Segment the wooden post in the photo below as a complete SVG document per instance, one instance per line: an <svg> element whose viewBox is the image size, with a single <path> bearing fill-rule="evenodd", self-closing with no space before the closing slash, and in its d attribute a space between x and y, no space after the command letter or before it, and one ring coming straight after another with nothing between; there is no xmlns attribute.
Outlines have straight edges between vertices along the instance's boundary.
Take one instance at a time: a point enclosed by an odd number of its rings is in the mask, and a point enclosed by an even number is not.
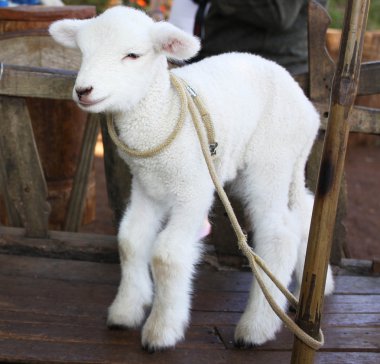
<svg viewBox="0 0 380 364"><path fill-rule="evenodd" d="M299 306L297 310L296 320L297 324L313 337L317 338L319 333L327 269L330 253L341 179L342 179L349 129L348 117L354 102L358 84L363 42L370 0L348 0L347 4L339 59L333 83L330 111L326 133L318 182L303 276ZM295 337L291 362L293 364L310 364L314 362L315 351Z"/></svg>
<svg viewBox="0 0 380 364"><path fill-rule="evenodd" d="M43 238L47 237L48 233L48 219L50 211L50 206L47 200L47 188L34 137L30 119L25 100L21 98L4 97L0 97L0 114L2 118L0 125L0 143L2 159L5 167L5 172L6 188L10 198L17 210L26 231L26 236L30 237Z"/></svg>
<svg viewBox="0 0 380 364"><path fill-rule="evenodd" d="M90 172L93 164L94 154L94 149L96 144L97 136L99 132L99 114L90 114L87 118L85 131L84 132L79 160L77 166L76 172L74 177L73 186L70 197L67 211L63 230L77 232L81 226L86 199L86 195Z"/></svg>

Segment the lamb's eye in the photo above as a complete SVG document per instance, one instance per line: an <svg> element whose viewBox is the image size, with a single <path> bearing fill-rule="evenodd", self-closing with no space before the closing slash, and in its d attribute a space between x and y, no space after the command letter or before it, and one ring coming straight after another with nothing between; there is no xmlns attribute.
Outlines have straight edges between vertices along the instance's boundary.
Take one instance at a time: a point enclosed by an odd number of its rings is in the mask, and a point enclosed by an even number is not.
<svg viewBox="0 0 380 364"><path fill-rule="evenodd" d="M130 53L128 54L123 58L126 59L132 59L134 60L139 58L141 56L135 53Z"/></svg>

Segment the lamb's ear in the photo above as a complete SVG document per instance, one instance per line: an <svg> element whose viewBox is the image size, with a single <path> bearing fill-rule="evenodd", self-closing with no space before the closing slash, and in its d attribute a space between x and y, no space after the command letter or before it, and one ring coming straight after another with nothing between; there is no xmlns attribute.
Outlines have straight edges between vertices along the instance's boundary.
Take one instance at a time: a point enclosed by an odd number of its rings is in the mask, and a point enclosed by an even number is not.
<svg viewBox="0 0 380 364"><path fill-rule="evenodd" d="M51 24L49 28L49 32L56 42L66 47L71 48L77 48L76 35L79 29L83 24L87 20L66 19L60 20L55 22Z"/></svg>
<svg viewBox="0 0 380 364"><path fill-rule="evenodd" d="M158 22L153 24L152 29L152 38L156 50L165 54L168 58L176 60L186 60L195 56L198 52L200 48L200 41L195 37L166 22Z"/></svg>

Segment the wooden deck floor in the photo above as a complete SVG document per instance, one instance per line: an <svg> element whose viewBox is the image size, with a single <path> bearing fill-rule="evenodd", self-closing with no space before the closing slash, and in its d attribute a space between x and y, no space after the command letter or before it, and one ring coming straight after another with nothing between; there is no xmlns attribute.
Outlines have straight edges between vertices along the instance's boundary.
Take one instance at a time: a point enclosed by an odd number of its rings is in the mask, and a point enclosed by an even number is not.
<svg viewBox="0 0 380 364"><path fill-rule="evenodd" d="M292 345L292 335L284 328L276 340L254 349L236 349L233 345L233 329L246 303L251 277L249 272L226 271L219 272L203 267L198 275L193 303L192 322L184 341L173 350L161 353L149 354L141 350L139 330L113 331L106 328L106 310L116 292L119 276L119 267L115 264L109 264L5 255L0 255L0 362L79 363L146 363L150 362L170 364L195 363L256 363L275 364L289 363ZM323 326L326 338L326 344L316 357L316 363L350 363L361 364L380 363L380 278L369 277L337 276L336 294L326 300Z"/></svg>

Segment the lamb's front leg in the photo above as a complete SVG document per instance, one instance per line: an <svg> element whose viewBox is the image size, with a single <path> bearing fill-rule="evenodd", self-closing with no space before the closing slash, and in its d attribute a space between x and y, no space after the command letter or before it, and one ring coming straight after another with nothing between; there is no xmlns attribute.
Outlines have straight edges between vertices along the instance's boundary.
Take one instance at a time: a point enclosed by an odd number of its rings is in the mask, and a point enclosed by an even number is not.
<svg viewBox="0 0 380 364"><path fill-rule="evenodd" d="M145 315L145 308L151 305L153 294L152 284L149 271L149 263L151 255L152 244L156 237L161 224L161 219L163 212L157 205L142 192L140 186L134 178L132 185L131 201L122 219L119 230L118 237L121 266L121 281L117 295L109 309L108 318L108 326L137 327L142 323Z"/></svg>
<svg viewBox="0 0 380 364"><path fill-rule="evenodd" d="M181 205L174 208L166 228L160 233L152 259L152 269L155 286L155 295L152 310L143 329L142 336L142 346L150 352L163 349L173 346L183 338L185 329L188 323L191 300L192 278L194 267L200 257L201 249L199 233L211 204L212 193L207 197L195 198L197 205L193 202Z"/></svg>

